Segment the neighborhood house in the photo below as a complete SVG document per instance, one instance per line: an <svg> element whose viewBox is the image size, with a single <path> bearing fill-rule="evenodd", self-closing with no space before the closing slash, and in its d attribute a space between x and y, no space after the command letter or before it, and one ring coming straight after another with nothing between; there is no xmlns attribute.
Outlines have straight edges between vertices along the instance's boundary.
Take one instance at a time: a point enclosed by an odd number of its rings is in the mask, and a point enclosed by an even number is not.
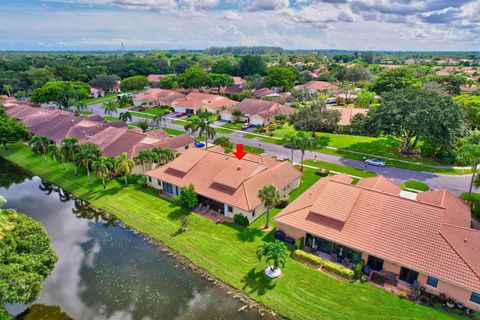
<svg viewBox="0 0 480 320"><path fill-rule="evenodd" d="M177 99L172 102L172 106L177 113L185 113L190 115L195 113L200 110L201 111L207 111L214 114L218 113L222 110L231 106L238 104L238 102L223 96L205 93L197 92L191 92L185 97Z"/></svg>
<svg viewBox="0 0 480 320"><path fill-rule="evenodd" d="M365 271L369 274L370 280L379 284L400 288L406 291L423 288L428 292L437 295L443 294L471 309L480 310L480 232L471 228L471 215L469 206L456 196L445 190L428 191L406 196L399 186L382 176L360 180L357 185L351 185L352 178L343 174L321 179L274 218L278 229L287 235L296 239L304 238L306 250L327 259L350 267L362 259L366 264Z"/></svg>
<svg viewBox="0 0 480 320"><path fill-rule="evenodd" d="M210 211L232 218L236 214L244 215L252 222L267 210L258 197L258 191L266 185L273 184L281 195L286 195L299 186L301 174L289 161L282 162L273 158L249 154L239 161L235 156L222 153L221 148L203 149L192 148L188 150L168 164L145 173L148 181L148 185L169 195L178 195L183 187L192 184L198 196L200 205L205 207Z"/></svg>
<svg viewBox="0 0 480 320"><path fill-rule="evenodd" d="M250 123L252 125L264 125L275 121L275 117L279 115L288 115L296 112L298 110L272 101L253 99L244 99L242 102L225 110L220 113L220 119L224 121L235 121L233 114L234 110L239 110L242 114L238 120Z"/></svg>
<svg viewBox="0 0 480 320"><path fill-rule="evenodd" d="M185 97L186 96L182 93L172 90L164 89L152 88L137 94L132 98L134 106L139 106L143 104L156 107L157 106L171 106L173 101L177 99Z"/></svg>

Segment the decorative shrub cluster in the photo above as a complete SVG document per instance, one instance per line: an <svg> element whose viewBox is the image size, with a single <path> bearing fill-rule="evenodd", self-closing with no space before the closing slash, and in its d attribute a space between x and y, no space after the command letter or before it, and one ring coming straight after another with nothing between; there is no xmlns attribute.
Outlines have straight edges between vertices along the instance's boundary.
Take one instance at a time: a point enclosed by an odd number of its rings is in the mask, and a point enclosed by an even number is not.
<svg viewBox="0 0 480 320"><path fill-rule="evenodd" d="M248 227L249 223L249 222L248 218L240 214L235 214L233 219L235 224L245 227Z"/></svg>
<svg viewBox="0 0 480 320"><path fill-rule="evenodd" d="M326 169L320 169L322 168L315 170L315 174L321 177L325 177L329 175L330 174L330 170Z"/></svg>
<svg viewBox="0 0 480 320"><path fill-rule="evenodd" d="M276 206L279 208L285 208L290 203L290 199L288 194L287 194L283 196L282 196L278 202Z"/></svg>
<svg viewBox="0 0 480 320"><path fill-rule="evenodd" d="M312 254L306 252L298 249L293 251L292 256L295 260L306 262L310 264L315 266L320 267L324 265L324 261L322 258Z"/></svg>
<svg viewBox="0 0 480 320"><path fill-rule="evenodd" d="M313 254L308 253L298 249L292 252L292 256L295 260L306 262L312 265L319 267L323 267L324 270L334 273L348 279L355 279L355 272L345 267L327 260L325 260Z"/></svg>
<svg viewBox="0 0 480 320"><path fill-rule="evenodd" d="M334 263L330 261L325 261L323 268L328 271L333 272L345 278L350 279L354 279L354 271L351 270L338 264Z"/></svg>

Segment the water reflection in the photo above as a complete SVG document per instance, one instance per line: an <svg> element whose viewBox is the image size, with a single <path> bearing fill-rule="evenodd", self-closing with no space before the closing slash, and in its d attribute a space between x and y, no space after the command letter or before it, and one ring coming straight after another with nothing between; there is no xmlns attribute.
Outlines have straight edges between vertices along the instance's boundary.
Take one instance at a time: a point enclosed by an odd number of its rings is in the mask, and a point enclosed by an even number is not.
<svg viewBox="0 0 480 320"><path fill-rule="evenodd" d="M30 309L22 315L22 319L34 319L33 315L39 314L50 320L47 312L56 312L75 319L103 320L110 319L257 319L261 317L256 312L240 313L236 311L243 305L223 291L179 265L177 261L161 251L158 246L150 243L131 231L122 227L115 219L89 207L88 203L74 198L67 192L36 177L30 179L24 175L22 181L17 168L0 166L0 194L7 198L9 207L15 208L40 222L46 227L59 258L54 270L45 282L40 297ZM6 308L15 315L22 314L28 307L24 305L10 305ZM15 182L1 181L11 171L15 174Z"/></svg>

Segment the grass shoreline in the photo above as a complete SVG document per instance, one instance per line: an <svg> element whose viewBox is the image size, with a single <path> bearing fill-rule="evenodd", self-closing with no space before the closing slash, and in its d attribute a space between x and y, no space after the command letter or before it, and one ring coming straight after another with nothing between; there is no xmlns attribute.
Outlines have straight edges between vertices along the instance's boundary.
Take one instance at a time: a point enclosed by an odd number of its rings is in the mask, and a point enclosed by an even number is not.
<svg viewBox="0 0 480 320"><path fill-rule="evenodd" d="M18 144L11 146L9 150L0 152L0 156L57 185L89 203L114 215L130 228L137 230L161 242L220 280L241 291L283 316L294 319L356 319L363 318L367 315L375 315L374 319L454 319L460 317L401 299L370 284L345 283L310 268L289 258L284 268L282 277L275 281L269 281L261 274L265 263L257 260L255 256L256 246L262 241L272 240L273 232L267 233L255 227L262 223L262 216L250 227L245 229L232 224L217 224L202 217L184 212L166 200L159 198L154 190L131 186L124 188L116 181L110 181L104 193L99 179L89 185L85 174L73 178L71 165L67 163L67 172L62 172L58 163L52 161L44 162L42 158L32 153L27 146ZM178 219L183 215L187 215L190 225L190 231L178 233L180 226ZM308 183L315 183L314 179Z"/></svg>

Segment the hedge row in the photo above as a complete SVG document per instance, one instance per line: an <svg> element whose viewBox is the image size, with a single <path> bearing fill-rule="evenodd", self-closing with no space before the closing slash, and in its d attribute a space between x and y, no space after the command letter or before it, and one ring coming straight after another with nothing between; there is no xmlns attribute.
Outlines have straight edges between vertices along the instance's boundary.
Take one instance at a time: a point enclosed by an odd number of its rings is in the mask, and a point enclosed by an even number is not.
<svg viewBox="0 0 480 320"><path fill-rule="evenodd" d="M295 250L292 255L294 259L305 262L318 267L322 267L326 270L337 274L345 278L350 279L354 279L355 275L354 271L351 270L345 267L327 260L325 260L313 254L308 253L302 250Z"/></svg>

